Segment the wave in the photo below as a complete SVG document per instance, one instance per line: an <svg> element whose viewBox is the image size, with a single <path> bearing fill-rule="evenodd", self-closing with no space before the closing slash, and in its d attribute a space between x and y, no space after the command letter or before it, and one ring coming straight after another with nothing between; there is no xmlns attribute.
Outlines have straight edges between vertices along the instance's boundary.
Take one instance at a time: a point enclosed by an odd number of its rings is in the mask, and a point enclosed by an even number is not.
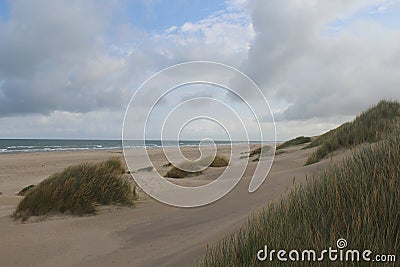
<svg viewBox="0 0 400 267"><path fill-rule="evenodd" d="M36 152L65 151L76 151L99 150L122 150L122 140L66 140L44 139L0 139L0 153L13 153ZM190 141L184 140L174 141L148 140L144 141L140 140L123 141L126 149L142 148L144 147L148 148L171 147L177 146L184 147L200 146L200 141ZM237 141L233 142L225 141L215 141L215 145L243 144L248 142L241 142Z"/></svg>

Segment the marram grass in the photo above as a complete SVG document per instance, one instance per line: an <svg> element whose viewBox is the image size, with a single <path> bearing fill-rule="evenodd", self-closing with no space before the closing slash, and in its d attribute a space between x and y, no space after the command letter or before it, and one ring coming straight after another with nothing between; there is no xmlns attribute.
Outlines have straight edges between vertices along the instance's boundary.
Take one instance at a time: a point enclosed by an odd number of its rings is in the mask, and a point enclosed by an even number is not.
<svg viewBox="0 0 400 267"><path fill-rule="evenodd" d="M312 141L311 137L300 136L293 139L287 141L278 146L277 146L276 150L286 148L292 146L308 143Z"/></svg>
<svg viewBox="0 0 400 267"><path fill-rule="evenodd" d="M107 205L111 204L132 205L136 197L135 189L130 181L124 177L125 170L120 159L116 158L96 163L85 163L68 167L61 172L52 175L28 191L26 195L20 202L14 214L14 218L25 220L31 216L36 216L60 213L65 213L79 215L95 213L95 204Z"/></svg>
<svg viewBox="0 0 400 267"><path fill-rule="evenodd" d="M270 153L272 148L270 147L272 146L267 145L251 150L249 153L249 157L252 157L257 155L261 156L266 155Z"/></svg>
<svg viewBox="0 0 400 267"><path fill-rule="evenodd" d="M179 164L179 166L172 166L172 168L166 173L165 177L174 178L183 178L189 176L202 174L202 170L206 167L225 167L229 165L229 161L228 158L222 155L218 154L215 155L215 156L209 165L210 166L206 166L207 164L210 160L211 159L207 157L199 160L183 162L184 163ZM163 166L170 166L173 164L166 164Z"/></svg>
<svg viewBox="0 0 400 267"><path fill-rule="evenodd" d="M307 160L306 165L312 164L317 162L324 158L331 153L340 149L353 147L365 143L371 143L379 141L390 136L393 128L398 126L400 121L400 103L395 101L380 101L377 105L360 114L354 121L346 123L322 135L304 148L309 148L318 146L318 148Z"/></svg>
<svg viewBox="0 0 400 267"><path fill-rule="evenodd" d="M256 253L266 245L271 249L299 250L312 249L319 251L332 247L336 248L336 241L340 238L346 238L349 248L361 251L368 249L375 254L392 254L400 256L400 136L398 134L389 140L368 146L356 151L342 162L332 166L323 173L319 179L309 179L305 185L297 187L278 203L269 205L261 212L250 217L246 226L208 249L205 258L198 262L199 266L257 266L262 265L279 266L283 264L276 259L272 262L257 262ZM344 266L363 263L337 262L331 262L325 261L322 266L340 264ZM308 262L296 262L301 265ZM291 261L286 264L297 264Z"/></svg>

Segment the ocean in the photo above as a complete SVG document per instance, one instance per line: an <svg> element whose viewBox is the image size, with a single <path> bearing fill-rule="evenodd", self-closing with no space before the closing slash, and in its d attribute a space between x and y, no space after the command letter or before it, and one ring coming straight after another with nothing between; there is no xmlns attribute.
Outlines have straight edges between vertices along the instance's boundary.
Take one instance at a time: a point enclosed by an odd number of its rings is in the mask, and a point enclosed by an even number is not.
<svg viewBox="0 0 400 267"><path fill-rule="evenodd" d="M81 140L59 139L0 139L0 153L11 153L34 152L57 151L68 151L91 150L105 150L122 149L122 140ZM145 140L145 147L161 147L162 145L161 140ZM139 140L131 140L127 142L129 148L143 147L143 141ZM248 143L245 141L215 141L215 145L243 144ZM180 146L197 146L200 141L191 141L186 140L178 142ZM164 146L174 146L178 143L175 141L164 141ZM261 143L258 141L249 141L249 143Z"/></svg>

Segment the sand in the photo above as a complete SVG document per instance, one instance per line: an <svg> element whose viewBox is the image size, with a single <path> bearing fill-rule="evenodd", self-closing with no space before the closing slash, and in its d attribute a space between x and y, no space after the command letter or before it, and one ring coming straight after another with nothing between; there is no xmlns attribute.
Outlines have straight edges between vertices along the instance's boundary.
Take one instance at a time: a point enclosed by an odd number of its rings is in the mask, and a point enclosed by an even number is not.
<svg viewBox="0 0 400 267"><path fill-rule="evenodd" d="M258 190L250 195L247 191L248 185L257 163L252 161L248 166L243 179L228 195L213 204L198 208L176 208L158 202L143 194L134 208L122 207L101 207L98 215L82 217L76 217L60 215L32 219L26 223L13 220L10 216L21 198L15 194L24 187L39 182L55 172L60 171L67 166L87 161L98 161L114 156L122 157L121 151L48 152L38 153L0 154L0 266L176 266L190 266L203 256L207 246L216 242L245 223L247 217L263 207L269 202L279 200L295 183L304 183L306 174L310 176L315 175L329 163L330 159L304 168L304 162L313 149L303 150L298 147L287 149L287 153L277 155L268 178ZM198 186L214 180L222 171L214 168L201 175L180 180L168 179L175 183L187 186ZM155 167L162 173L167 171L168 167L161 167L167 162L161 150L154 148L150 152ZM193 148L185 148L186 153L195 157L199 151ZM220 148L218 152L229 155L229 148ZM236 154L234 160L247 160L239 158L245 154ZM244 146L243 153L248 151Z"/></svg>

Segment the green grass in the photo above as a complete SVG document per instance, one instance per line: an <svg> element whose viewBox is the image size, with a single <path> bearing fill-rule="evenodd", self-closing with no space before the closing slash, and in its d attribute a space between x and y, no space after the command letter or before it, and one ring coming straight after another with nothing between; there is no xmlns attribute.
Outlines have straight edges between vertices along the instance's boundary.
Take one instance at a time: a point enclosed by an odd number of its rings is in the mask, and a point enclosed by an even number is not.
<svg viewBox="0 0 400 267"><path fill-rule="evenodd" d="M132 205L136 197L135 189L129 180L124 177L125 170L120 159L116 158L97 163L85 163L68 167L61 172L52 175L28 191L26 195L20 202L14 214L14 218L25 220L31 216L38 216L50 214L64 213L77 215L92 214L96 212L95 205L98 204L107 205L111 204Z"/></svg>
<svg viewBox="0 0 400 267"><path fill-rule="evenodd" d="M371 143L379 141L391 135L392 130L400 121L400 103L393 101L381 101L375 106L360 114L354 121L346 123L337 128L322 135L304 148L309 148L319 146L317 150L307 159L306 165L312 164L317 162L324 158L331 153L340 149L349 148L365 143Z"/></svg>
<svg viewBox="0 0 400 267"><path fill-rule="evenodd" d="M202 170L206 167L224 167L228 166L229 162L229 161L225 156L218 154L216 154L216 155L212 161L209 165L210 166L206 166L207 164L210 160L210 158L206 158L199 160L198 160L191 162L184 162L180 164L178 165L180 166L172 166L172 168L166 173L165 177L174 178L183 178L189 176L198 175L202 174ZM168 164L162 165L164 166L169 166L173 164L166 165Z"/></svg>
<svg viewBox="0 0 400 267"><path fill-rule="evenodd" d="M285 142L278 146L277 145L277 149L281 149L292 146L308 143L312 141L311 138L312 137L299 136L299 137L289 140Z"/></svg>
<svg viewBox="0 0 400 267"><path fill-rule="evenodd" d="M391 254L400 255L400 139L398 132L395 136L386 141L374 144L361 148L342 162L330 167L317 179L309 179L305 185L297 187L277 204L270 204L261 212L250 217L246 226L208 249L205 258L200 261L198 266L263 266L267 264L271 266L280 266L281 262L276 261L259 263L256 258L256 253L266 245L271 249L284 249L288 251L293 250L313 249L318 252L329 247L336 248L336 240L343 238L347 239L349 249L370 250L375 254ZM324 266L339 263L324 262ZM342 261L343 266L347 265Z"/></svg>

